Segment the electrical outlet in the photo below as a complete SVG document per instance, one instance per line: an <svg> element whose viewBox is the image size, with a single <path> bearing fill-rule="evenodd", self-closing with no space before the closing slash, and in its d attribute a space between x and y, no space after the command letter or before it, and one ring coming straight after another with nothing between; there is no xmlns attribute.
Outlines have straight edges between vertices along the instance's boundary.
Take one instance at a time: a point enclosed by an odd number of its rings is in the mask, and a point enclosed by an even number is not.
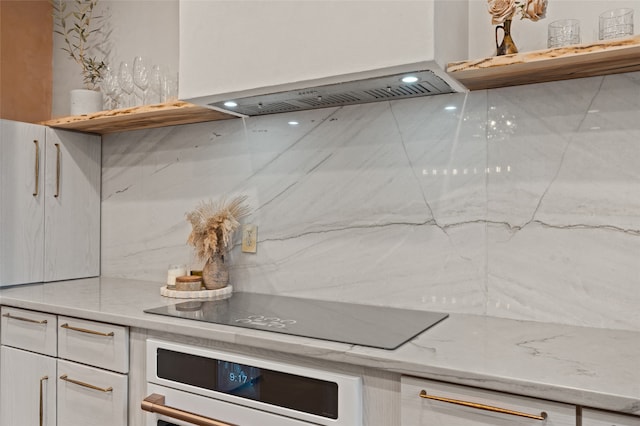
<svg viewBox="0 0 640 426"><path fill-rule="evenodd" d="M242 226L242 252L247 253L257 253L257 226L253 224L246 224Z"/></svg>

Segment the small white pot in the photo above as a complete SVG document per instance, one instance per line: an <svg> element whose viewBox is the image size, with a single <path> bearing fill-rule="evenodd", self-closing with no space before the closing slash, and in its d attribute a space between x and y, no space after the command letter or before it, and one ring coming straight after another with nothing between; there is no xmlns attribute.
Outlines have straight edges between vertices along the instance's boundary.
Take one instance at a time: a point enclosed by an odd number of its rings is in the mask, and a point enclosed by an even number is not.
<svg viewBox="0 0 640 426"><path fill-rule="evenodd" d="M85 89L76 89L70 91L70 115L82 115L100 111L103 109L103 104L102 93L98 91Z"/></svg>

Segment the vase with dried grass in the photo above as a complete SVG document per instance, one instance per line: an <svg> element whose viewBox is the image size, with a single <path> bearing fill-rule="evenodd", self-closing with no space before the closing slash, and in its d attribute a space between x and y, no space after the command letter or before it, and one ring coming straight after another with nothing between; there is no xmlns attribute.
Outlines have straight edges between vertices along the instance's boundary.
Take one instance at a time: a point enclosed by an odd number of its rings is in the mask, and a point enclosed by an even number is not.
<svg viewBox="0 0 640 426"><path fill-rule="evenodd" d="M229 284L229 271L225 256L233 246L233 235L240 224L239 220L249 214L250 210L245 204L247 196L237 196L228 201L225 197L216 202L201 202L197 208L186 215L192 226L192 231L187 241L195 248L197 258L205 263L202 274L203 282L207 289L212 290L224 288Z"/></svg>

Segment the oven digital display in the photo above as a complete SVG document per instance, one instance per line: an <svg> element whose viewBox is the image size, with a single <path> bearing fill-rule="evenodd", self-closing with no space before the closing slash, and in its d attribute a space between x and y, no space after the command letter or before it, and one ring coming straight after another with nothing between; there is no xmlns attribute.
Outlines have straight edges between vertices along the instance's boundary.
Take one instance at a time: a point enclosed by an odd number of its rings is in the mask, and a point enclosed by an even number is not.
<svg viewBox="0 0 640 426"><path fill-rule="evenodd" d="M218 360L217 377L217 390L229 394L243 397L255 400L260 400L261 369L256 367L241 364L227 361Z"/></svg>
<svg viewBox="0 0 640 426"><path fill-rule="evenodd" d="M334 382L238 363L160 348L157 348L156 373L158 378L239 397L333 419L338 419L338 385Z"/></svg>

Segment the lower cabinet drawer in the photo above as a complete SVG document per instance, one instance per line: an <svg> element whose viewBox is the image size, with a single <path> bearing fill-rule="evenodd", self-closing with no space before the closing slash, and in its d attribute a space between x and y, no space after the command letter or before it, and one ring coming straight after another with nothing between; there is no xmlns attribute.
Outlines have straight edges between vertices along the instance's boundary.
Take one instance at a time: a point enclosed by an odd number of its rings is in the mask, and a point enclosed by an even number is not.
<svg viewBox="0 0 640 426"><path fill-rule="evenodd" d="M60 316L58 320L58 357L127 374L129 366L129 349L128 345L129 339L127 327L68 317Z"/></svg>
<svg viewBox="0 0 640 426"><path fill-rule="evenodd" d="M58 424L66 426L104 426L127 425L128 380L126 375L107 371L62 360L58 360L57 371L57 397L58 405L57 410Z"/></svg>
<svg viewBox="0 0 640 426"><path fill-rule="evenodd" d="M2 307L1 312L1 342L3 345L10 346L34 352L55 357L57 353L57 331L56 329L57 319L56 315L8 307Z"/></svg>
<svg viewBox="0 0 640 426"><path fill-rule="evenodd" d="M450 384L411 377L403 376L401 382L401 392L402 404L401 408L402 426L510 426L514 425L576 426L576 410L575 406L470 387ZM433 399L421 397L421 393ZM499 410L492 411L493 407Z"/></svg>
<svg viewBox="0 0 640 426"><path fill-rule="evenodd" d="M582 426L640 426L640 416L636 416L620 414L585 408L582 408Z"/></svg>

